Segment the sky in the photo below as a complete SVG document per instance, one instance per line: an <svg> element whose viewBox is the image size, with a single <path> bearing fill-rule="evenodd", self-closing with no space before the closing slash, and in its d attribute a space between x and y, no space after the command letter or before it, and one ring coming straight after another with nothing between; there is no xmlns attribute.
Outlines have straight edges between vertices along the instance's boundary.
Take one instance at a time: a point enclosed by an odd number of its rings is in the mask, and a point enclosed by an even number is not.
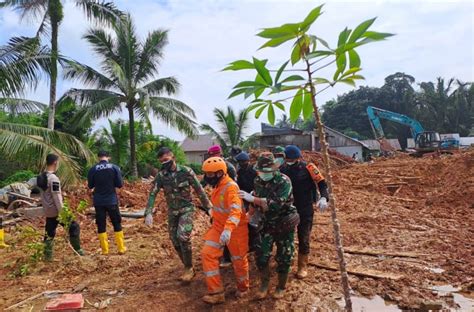
<svg viewBox="0 0 474 312"><path fill-rule="evenodd" d="M226 100L233 86L243 80L252 80L255 74L249 71L229 72L220 71L229 63L238 59L249 59L253 56L262 59L269 59L269 67L276 68L290 57L291 49L290 43L271 49L257 50L265 40L254 35L262 28L278 26L285 23L302 21L311 9L323 3L319 1L291 0L282 1L270 0L123 0L114 2L119 8L131 12L139 35L143 40L149 31L159 29L169 29L169 43L165 49L165 56L161 64L160 77L175 76L182 85L179 93L175 97L192 107L196 113L196 122L217 126L212 112L215 107L225 108L229 105L238 110L245 108L250 103L241 97ZM326 1L324 12L313 25L310 32L327 40L332 47L336 44L338 34L347 26L353 28L366 19L378 17L372 27L375 31L395 33L397 35L385 41L367 45L357 49L362 61L363 74L366 79L357 85L382 86L385 77L396 72L404 72L415 77L417 82L434 80L438 77L450 78L454 77L464 81L474 81L474 1L424 1L420 0L402 1L332 1ZM97 57L81 38L91 25L71 1L65 1L64 20L60 27L59 45L62 54L92 66L98 67ZM6 43L10 37L22 35L33 36L39 22L20 20L17 12L4 8L0 13L0 44ZM329 89L318 96L318 102L323 103L351 90L350 86L342 85ZM179 140L183 139L184 135L153 119L153 132ZM28 95L30 99L48 102L48 86L46 82ZM266 113L256 120L252 114L246 134L251 134L260 130L260 122L266 122ZM57 92L59 96L72 87L81 88L80 83L60 80ZM107 125L106 119L95 122L95 129ZM128 119L124 113L110 117Z"/></svg>

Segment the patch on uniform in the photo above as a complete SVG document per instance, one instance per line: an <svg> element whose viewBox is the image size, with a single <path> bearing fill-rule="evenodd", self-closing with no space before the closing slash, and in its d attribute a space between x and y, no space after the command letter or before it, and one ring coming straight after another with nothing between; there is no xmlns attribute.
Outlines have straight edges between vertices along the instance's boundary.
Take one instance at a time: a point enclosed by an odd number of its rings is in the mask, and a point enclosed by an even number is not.
<svg viewBox="0 0 474 312"><path fill-rule="evenodd" d="M317 166L312 163L309 163L306 167L310 174L313 180L318 183L322 180L324 179L324 178L317 167Z"/></svg>
<svg viewBox="0 0 474 312"><path fill-rule="evenodd" d="M58 182L52 182L52 191L57 192L61 191L60 190L60 183Z"/></svg>

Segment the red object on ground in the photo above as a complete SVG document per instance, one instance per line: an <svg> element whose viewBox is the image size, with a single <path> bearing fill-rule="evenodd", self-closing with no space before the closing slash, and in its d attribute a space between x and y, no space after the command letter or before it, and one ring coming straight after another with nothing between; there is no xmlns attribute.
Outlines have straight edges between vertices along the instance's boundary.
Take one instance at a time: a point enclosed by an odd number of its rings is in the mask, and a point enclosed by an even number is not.
<svg viewBox="0 0 474 312"><path fill-rule="evenodd" d="M47 311L53 311L74 310L78 310L84 307L84 300L82 294L64 294L59 297L51 300L47 302L45 309Z"/></svg>

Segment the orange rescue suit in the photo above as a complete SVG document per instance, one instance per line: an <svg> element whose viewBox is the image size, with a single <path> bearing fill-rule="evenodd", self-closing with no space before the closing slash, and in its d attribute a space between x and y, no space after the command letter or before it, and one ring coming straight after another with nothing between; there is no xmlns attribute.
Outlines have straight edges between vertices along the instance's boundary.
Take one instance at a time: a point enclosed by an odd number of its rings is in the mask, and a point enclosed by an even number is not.
<svg viewBox="0 0 474 312"><path fill-rule="evenodd" d="M246 291L249 287L249 268L247 255L248 249L248 223L245 211L241 200L238 196L239 187L229 176L225 175L219 182L218 186L212 190L211 201L213 206L212 211L213 222L211 227L204 236L204 245L202 251L202 263L209 294L219 293L224 291L219 270L219 260L223 255L223 247L219 242L222 231L226 229L231 231L231 237L227 246L230 252L234 270L237 280L237 288L241 291Z"/></svg>

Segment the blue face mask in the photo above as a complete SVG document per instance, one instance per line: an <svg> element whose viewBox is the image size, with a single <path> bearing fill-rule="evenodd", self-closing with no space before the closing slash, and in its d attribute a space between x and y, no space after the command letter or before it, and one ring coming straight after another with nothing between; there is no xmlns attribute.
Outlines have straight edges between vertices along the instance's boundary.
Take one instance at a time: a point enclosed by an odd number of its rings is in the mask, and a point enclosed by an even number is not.
<svg viewBox="0 0 474 312"><path fill-rule="evenodd" d="M274 172L258 172L258 176L264 181L270 181L274 176Z"/></svg>

